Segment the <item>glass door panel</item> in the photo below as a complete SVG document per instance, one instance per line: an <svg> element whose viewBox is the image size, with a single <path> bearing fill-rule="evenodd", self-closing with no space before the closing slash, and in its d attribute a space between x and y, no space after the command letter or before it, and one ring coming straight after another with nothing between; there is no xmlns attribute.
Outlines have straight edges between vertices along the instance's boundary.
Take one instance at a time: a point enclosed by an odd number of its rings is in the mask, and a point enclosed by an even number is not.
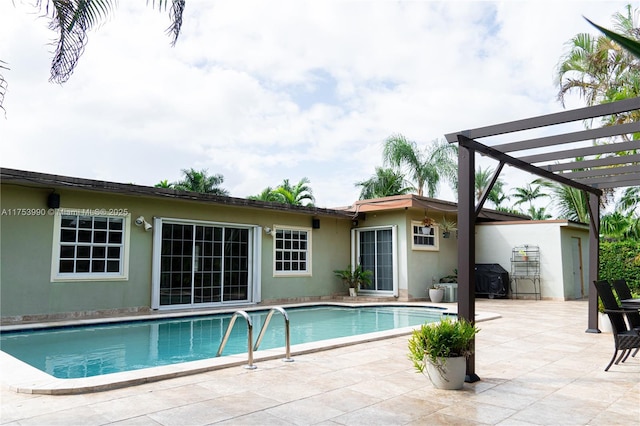
<svg viewBox="0 0 640 426"><path fill-rule="evenodd" d="M358 232L359 238L359 255L360 263L365 270L369 270L373 272L371 286L365 290L382 291L393 291L393 241L391 229L378 229L376 230L364 230Z"/></svg>

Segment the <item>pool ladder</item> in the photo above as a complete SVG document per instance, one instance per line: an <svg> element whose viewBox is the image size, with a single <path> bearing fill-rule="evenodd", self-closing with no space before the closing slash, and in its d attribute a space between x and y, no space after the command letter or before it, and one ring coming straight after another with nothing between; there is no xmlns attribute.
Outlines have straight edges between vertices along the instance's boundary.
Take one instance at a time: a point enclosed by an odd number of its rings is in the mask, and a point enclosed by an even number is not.
<svg viewBox="0 0 640 426"><path fill-rule="evenodd" d="M244 368L251 369L257 368L253 363L253 351L258 349L271 318L275 312L280 312L283 316L285 324L285 344L286 350L284 362L291 362L295 361L290 356L290 340L289 319L285 310L281 307L273 307L269 312L261 329L254 347L253 342L253 325L250 316L244 311L236 311L232 316L222 341L217 352L216 357L221 355L226 344L238 316L243 316L247 322L248 336L248 363Z"/></svg>

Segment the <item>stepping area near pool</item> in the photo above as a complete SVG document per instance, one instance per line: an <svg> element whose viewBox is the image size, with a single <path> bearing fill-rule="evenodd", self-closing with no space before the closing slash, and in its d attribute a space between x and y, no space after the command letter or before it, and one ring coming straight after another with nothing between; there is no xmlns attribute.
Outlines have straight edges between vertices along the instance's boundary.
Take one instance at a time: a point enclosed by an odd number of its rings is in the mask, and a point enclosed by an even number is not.
<svg viewBox="0 0 640 426"><path fill-rule="evenodd" d="M152 425L245 424L275 425L296 424L500 424L504 425L559 424L581 425L586 424L640 424L640 357L630 358L625 363L612 366L608 372L603 371L613 351L612 334L585 334L587 322L587 301L562 302L500 299L477 299L476 312L495 312L501 317L478 323L481 330L476 339L476 372L482 381L465 385L462 391L435 390L427 378L415 372L407 356L407 335L399 336L294 356L295 362L284 363L280 353L277 359L255 360L257 370L242 369L246 359L238 360L239 365L135 386L79 395L43 395L18 393L9 388L8 371L2 363L1 424L148 424Z"/></svg>

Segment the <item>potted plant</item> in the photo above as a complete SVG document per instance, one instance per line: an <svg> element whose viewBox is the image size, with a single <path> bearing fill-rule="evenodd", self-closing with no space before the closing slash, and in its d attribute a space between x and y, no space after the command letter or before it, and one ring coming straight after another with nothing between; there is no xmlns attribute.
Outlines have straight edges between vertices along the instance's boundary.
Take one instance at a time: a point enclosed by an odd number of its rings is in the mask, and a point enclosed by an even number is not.
<svg viewBox="0 0 640 426"><path fill-rule="evenodd" d="M443 216L441 221L438 224L438 225L440 229L443 233L443 238L450 238L451 231L456 229L456 222L447 220L446 217Z"/></svg>
<svg viewBox="0 0 640 426"><path fill-rule="evenodd" d="M353 269L350 264L345 270L334 270L334 274L340 278L349 288L349 295L353 297L357 295L357 291L361 288L370 285L372 272L369 270L364 270L361 265L358 265Z"/></svg>
<svg viewBox="0 0 640 426"><path fill-rule="evenodd" d="M433 284L431 288L429 290L429 297L432 303L438 303L442 302L444 295L444 288L443 288L437 284Z"/></svg>
<svg viewBox="0 0 640 426"><path fill-rule="evenodd" d="M454 268L453 271L454 272L452 275L448 275L441 278L439 280L440 283L456 283L458 282L457 271L458 273L457 268Z"/></svg>
<svg viewBox="0 0 640 426"><path fill-rule="evenodd" d="M419 329L414 330L408 343L409 357L417 371L428 376L436 388L443 389L461 389L464 383L466 368L466 358L473 353L473 339L480 329L463 318L456 320L444 317L440 322L423 324Z"/></svg>
<svg viewBox="0 0 640 426"><path fill-rule="evenodd" d="M423 235L427 235L431 234L433 226L434 226L435 222L432 218L428 217L425 213L425 216L422 222L422 224L421 231Z"/></svg>

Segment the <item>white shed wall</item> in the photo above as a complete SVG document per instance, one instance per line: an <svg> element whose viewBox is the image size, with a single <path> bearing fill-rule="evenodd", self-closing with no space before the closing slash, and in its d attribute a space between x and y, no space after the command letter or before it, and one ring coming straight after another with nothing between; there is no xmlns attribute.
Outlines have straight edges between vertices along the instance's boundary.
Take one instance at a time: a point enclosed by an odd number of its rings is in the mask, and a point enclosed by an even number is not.
<svg viewBox="0 0 640 426"><path fill-rule="evenodd" d="M575 285L574 272L583 275L583 282L587 283L588 241L588 227L580 225L570 224L565 221L533 221L529 222L507 222L476 225L476 263L498 263L506 270L511 272L511 255L513 247L525 245L540 246L540 269L541 295L544 299L567 300L583 297L579 290ZM580 239L582 250L582 270L573 262L572 247L572 236ZM534 289L531 281L522 281L518 289L525 292L529 288ZM588 285L585 284L584 296L588 295Z"/></svg>

